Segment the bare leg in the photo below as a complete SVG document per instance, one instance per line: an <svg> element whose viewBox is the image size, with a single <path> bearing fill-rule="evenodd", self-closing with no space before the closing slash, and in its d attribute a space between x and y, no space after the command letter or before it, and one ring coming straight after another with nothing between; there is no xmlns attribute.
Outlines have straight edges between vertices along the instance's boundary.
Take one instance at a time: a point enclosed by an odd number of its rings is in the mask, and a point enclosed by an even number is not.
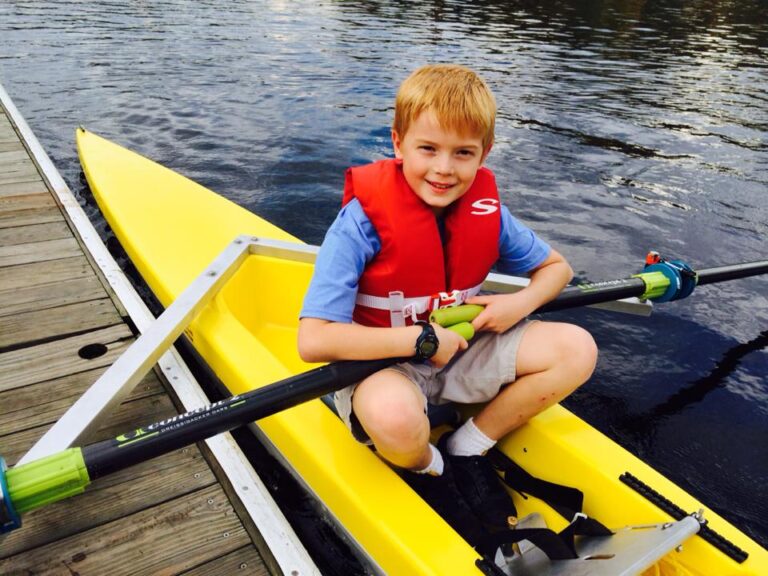
<svg viewBox="0 0 768 576"><path fill-rule="evenodd" d="M537 322L526 328L517 354L517 377L514 383L504 388L474 419L475 425L489 438L497 440L526 422L532 417L565 398L591 376L597 359L597 348L590 334L578 326L562 323Z"/></svg>
<svg viewBox="0 0 768 576"><path fill-rule="evenodd" d="M362 426L373 442L379 454L388 461L400 467L413 470L425 469L430 463L432 456L429 446L429 421L424 412L424 398L418 387L402 374L392 370L383 370L366 379L357 386L353 398L353 410Z"/></svg>

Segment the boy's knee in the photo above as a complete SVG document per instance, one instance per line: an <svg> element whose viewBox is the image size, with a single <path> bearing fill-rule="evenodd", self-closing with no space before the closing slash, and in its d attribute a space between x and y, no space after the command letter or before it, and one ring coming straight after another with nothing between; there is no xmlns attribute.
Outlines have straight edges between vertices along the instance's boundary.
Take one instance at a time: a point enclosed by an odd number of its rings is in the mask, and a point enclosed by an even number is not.
<svg viewBox="0 0 768 576"><path fill-rule="evenodd" d="M355 414L365 430L373 437L386 437L393 440L401 436L405 440L416 434L421 434L426 421L426 416L424 412L423 400L406 387L391 387L377 386L375 382L370 382L366 388L360 390L361 385L353 398L353 407Z"/></svg>
<svg viewBox="0 0 768 576"><path fill-rule="evenodd" d="M564 325L564 331L560 340L565 363L569 366L569 371L580 381L579 384L583 383L590 377L594 370L596 365L598 354L598 349L593 337L589 332L578 326L574 325Z"/></svg>

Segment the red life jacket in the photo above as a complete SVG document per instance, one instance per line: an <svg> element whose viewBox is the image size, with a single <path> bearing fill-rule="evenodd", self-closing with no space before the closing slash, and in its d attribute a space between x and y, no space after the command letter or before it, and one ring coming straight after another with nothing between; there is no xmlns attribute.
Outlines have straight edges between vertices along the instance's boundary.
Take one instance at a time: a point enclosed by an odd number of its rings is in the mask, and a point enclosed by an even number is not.
<svg viewBox="0 0 768 576"><path fill-rule="evenodd" d="M434 308L460 304L477 292L499 256L498 248L501 222L498 193L492 171L481 167L471 187L444 211L445 241L443 245L434 212L411 189L403 174L401 160L388 159L347 170L343 205L356 197L381 238L381 250L366 267L361 277L353 318L355 322L370 326L402 326L418 317L424 320Z"/></svg>

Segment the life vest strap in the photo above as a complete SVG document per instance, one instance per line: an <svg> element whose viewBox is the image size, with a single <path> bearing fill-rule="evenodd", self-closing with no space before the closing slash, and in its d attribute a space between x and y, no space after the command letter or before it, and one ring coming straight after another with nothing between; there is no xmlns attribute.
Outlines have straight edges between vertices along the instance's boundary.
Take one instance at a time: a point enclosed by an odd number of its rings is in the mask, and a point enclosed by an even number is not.
<svg viewBox="0 0 768 576"><path fill-rule="evenodd" d="M356 305L379 310L385 310L390 311L391 327L406 326L406 318L410 318L414 321L422 314L441 308L458 306L465 303L467 299L479 293L483 283L464 290L454 290L450 292L440 292L429 296L411 297L405 297L402 291L391 291L388 296L377 296L358 292L356 299Z"/></svg>

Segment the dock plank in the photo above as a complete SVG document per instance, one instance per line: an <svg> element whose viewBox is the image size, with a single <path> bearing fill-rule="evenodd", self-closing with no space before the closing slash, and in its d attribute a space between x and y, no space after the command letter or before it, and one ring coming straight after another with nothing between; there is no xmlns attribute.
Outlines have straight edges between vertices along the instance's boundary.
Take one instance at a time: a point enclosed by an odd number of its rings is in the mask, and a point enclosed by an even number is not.
<svg viewBox="0 0 768 576"><path fill-rule="evenodd" d="M6 141L21 142L18 136L10 122L3 114L0 118L0 141Z"/></svg>
<svg viewBox="0 0 768 576"><path fill-rule="evenodd" d="M32 224L62 220L62 216L58 207L53 202L51 205L38 208L24 209L13 212L4 212L0 209L0 228L23 225L28 224Z"/></svg>
<svg viewBox="0 0 768 576"><path fill-rule="evenodd" d="M35 224L27 226L15 227L11 227L0 229L0 247L40 242L67 238L71 237L71 232L65 221L57 221L59 222Z"/></svg>
<svg viewBox="0 0 768 576"><path fill-rule="evenodd" d="M0 151L0 170L3 170L7 167L11 167L12 170L14 166L21 165L30 164L34 167L35 166L27 151L23 147L20 149L5 151Z"/></svg>
<svg viewBox="0 0 768 576"><path fill-rule="evenodd" d="M106 371L106 367L78 373L16 389L0 392L0 437L42 426L57 421L92 384ZM164 389L154 373L150 372L136 387L125 401L131 401L152 395L164 393Z"/></svg>
<svg viewBox="0 0 768 576"><path fill-rule="evenodd" d="M48 285L69 280L96 277L85 255L78 256L50 261L29 263L5 268L0 276L0 292L3 292Z"/></svg>
<svg viewBox="0 0 768 576"><path fill-rule="evenodd" d="M13 126L4 109L0 106L0 133L4 133L8 131L12 131L15 135L15 132ZM19 139L17 135L17 140Z"/></svg>
<svg viewBox="0 0 768 576"><path fill-rule="evenodd" d="M76 240L72 237L64 238L4 246L0 246L0 267L65 258L76 256L81 253L80 247Z"/></svg>
<svg viewBox="0 0 768 576"><path fill-rule="evenodd" d="M0 184L0 198L4 197L30 195L35 194L49 194L44 182L38 177L38 178L23 182L15 182L3 184Z"/></svg>
<svg viewBox="0 0 768 576"><path fill-rule="evenodd" d="M95 275L90 277L64 280L54 284L53 283L10 290L0 291L0 317L27 312L39 311L67 305L82 301L95 300L104 296L104 287Z"/></svg>
<svg viewBox="0 0 768 576"><path fill-rule="evenodd" d="M13 165L14 166L4 166L2 171L0 171L0 184L5 183L25 182L30 180L39 179L39 174L35 165L30 162L26 162Z"/></svg>
<svg viewBox="0 0 768 576"><path fill-rule="evenodd" d="M215 485L165 503L36 549L35 554L18 554L0 561L0 572L10 576L78 574L108 574L112 576L137 576L153 574L176 574L196 566L210 559L242 548L250 542L249 538L220 487Z"/></svg>
<svg viewBox="0 0 768 576"><path fill-rule="evenodd" d="M103 291L100 299L68 304L48 309L33 310L0 317L0 350L19 347L23 345L90 331L122 323L123 319L117 312L111 299L104 296Z"/></svg>
<svg viewBox="0 0 768 576"><path fill-rule="evenodd" d="M0 197L0 213L8 213L12 214L24 210L37 209L49 206L55 206L60 211L58 205L52 195L47 192L37 192L39 193L5 195ZM31 179L18 183L13 183L14 186L24 184L41 183L39 177L36 179ZM64 218L62 214L61 219Z"/></svg>
<svg viewBox="0 0 768 576"><path fill-rule="evenodd" d="M84 334L21 349L0 353L0 391L9 390L97 368L110 365L127 349L133 339L133 334L124 323ZM108 348L104 355L91 359L80 358L78 351L84 346L97 343L102 344Z"/></svg>
<svg viewBox="0 0 768 576"><path fill-rule="evenodd" d="M24 148L23 144L17 140L11 140L9 141L0 141L0 151L4 152L6 151L23 150Z"/></svg>
<svg viewBox="0 0 768 576"><path fill-rule="evenodd" d="M5 129L0 129L0 143L18 143L20 142L16 133L11 130Z"/></svg>
<svg viewBox="0 0 768 576"><path fill-rule="evenodd" d="M31 224L64 220L60 208L51 194L31 194L0 197L0 228L15 227Z"/></svg>
<svg viewBox="0 0 768 576"><path fill-rule="evenodd" d="M6 129L0 129L0 143L20 143L18 137L14 131Z"/></svg>
<svg viewBox="0 0 768 576"><path fill-rule="evenodd" d="M8 130L13 131L13 127L10 120L5 112L4 108L0 107L0 134Z"/></svg>

